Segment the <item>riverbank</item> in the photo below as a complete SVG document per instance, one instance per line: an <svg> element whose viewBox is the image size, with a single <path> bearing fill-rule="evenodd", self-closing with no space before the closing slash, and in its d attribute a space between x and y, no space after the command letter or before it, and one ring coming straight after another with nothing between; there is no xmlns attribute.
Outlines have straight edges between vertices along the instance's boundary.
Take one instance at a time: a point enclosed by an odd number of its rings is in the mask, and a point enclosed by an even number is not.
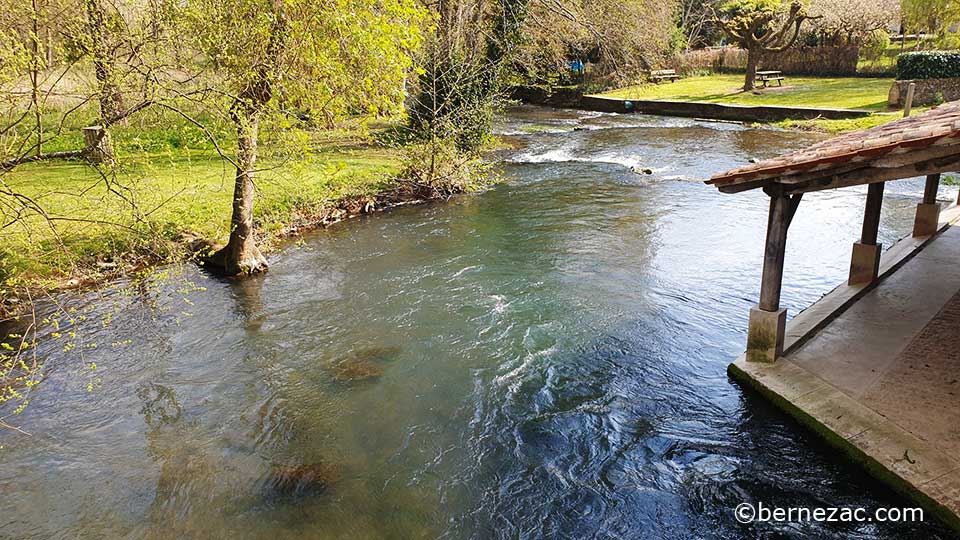
<svg viewBox="0 0 960 540"><path fill-rule="evenodd" d="M828 78L788 76L784 85L756 89L750 92L742 92L743 75L715 75L684 78L672 83L634 85L607 91L596 95L583 95L568 87L547 91L543 89L517 89L514 97L523 101L563 107L592 107L583 100L608 99L626 101L644 106L636 108L638 112L764 123L780 128L837 134L875 126L900 118L903 112L887 108L887 97L892 81L888 79L844 77Z"/></svg>
<svg viewBox="0 0 960 540"><path fill-rule="evenodd" d="M8 420L30 434L4 431L0 505L21 510L3 532L10 537L167 538L173 522L182 537L251 540L393 538L552 537L562 528L579 536L738 539L747 535L864 536L875 539L952 538L932 517L923 523L824 524L819 522L738 524L730 510L746 500L803 507L902 507L906 504L758 397L730 382L725 365L742 350L750 297L729 292L757 288L767 211L755 197L721 197L701 184L669 178L697 178L814 143L818 137L800 133L646 115L613 115L522 107L499 120L498 133L516 133L523 144L497 154L505 181L479 196L387 212L312 234L274 255L269 273L249 280L222 280L184 265L183 274L113 294L64 295L64 309L78 308L87 319L74 329L42 327L37 342L45 376L23 414ZM845 189L830 197L810 197L792 226L822 241L792 244L782 299L793 313L819 299L847 274L850 243L863 214L863 194ZM911 225L920 183L892 183L878 241L888 244ZM279 498L272 487L279 468L315 465L340 471L325 489ZM371 358L373 377L347 383L338 370L347 358ZM657 167L653 175L636 175L627 168L631 158ZM72 330L90 347L64 350ZM194 284L188 297L179 291L187 280ZM54 308L42 304L40 318Z"/></svg>
<svg viewBox="0 0 960 540"><path fill-rule="evenodd" d="M117 143L118 166L107 174L81 161L60 160L25 164L3 175L4 186L35 203L42 211L26 214L4 228L0 245L1 320L20 312L23 303L16 293L29 289L35 292L87 287L124 275L134 275L159 265L192 260L197 254L227 242L235 171L230 163L205 144L195 144L193 148L176 145L153 151L137 151L128 139ZM283 156L265 149L265 158L258 163L255 223L260 249L267 254L299 234L353 217L400 206L442 199L474 186L450 181L441 186L404 178L417 172L408 155L410 149L391 142L392 125L383 125L372 131L356 129L319 132L312 138L308 154Z"/></svg>

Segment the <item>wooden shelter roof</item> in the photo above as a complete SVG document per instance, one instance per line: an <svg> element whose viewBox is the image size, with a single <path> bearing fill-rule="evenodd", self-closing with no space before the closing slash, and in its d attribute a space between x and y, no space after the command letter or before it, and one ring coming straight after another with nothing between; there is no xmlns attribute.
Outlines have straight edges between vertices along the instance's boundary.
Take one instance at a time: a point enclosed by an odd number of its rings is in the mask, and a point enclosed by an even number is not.
<svg viewBox="0 0 960 540"><path fill-rule="evenodd" d="M824 141L805 149L755 163L713 176L707 183L717 186L720 191L731 193L758 188L781 190L785 193L800 193L960 170L960 101L954 101L937 107L918 115L901 119L876 127L847 134Z"/></svg>

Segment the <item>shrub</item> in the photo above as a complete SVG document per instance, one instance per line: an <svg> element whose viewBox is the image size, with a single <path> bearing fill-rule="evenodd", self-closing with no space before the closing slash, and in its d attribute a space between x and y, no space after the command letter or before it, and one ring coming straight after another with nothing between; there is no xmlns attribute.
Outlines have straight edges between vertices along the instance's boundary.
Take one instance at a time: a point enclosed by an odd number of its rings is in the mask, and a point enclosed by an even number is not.
<svg viewBox="0 0 960 540"><path fill-rule="evenodd" d="M960 78L960 51L920 51L900 54L897 59L897 80L948 78Z"/></svg>
<svg viewBox="0 0 960 540"><path fill-rule="evenodd" d="M669 45L669 50L672 52L681 52L687 50L689 45L687 35L683 27L678 26L673 28L670 36Z"/></svg>
<svg viewBox="0 0 960 540"><path fill-rule="evenodd" d="M865 39L860 49L861 56L867 60L875 62L881 59L891 44L889 32L877 29L870 33Z"/></svg>
<svg viewBox="0 0 960 540"><path fill-rule="evenodd" d="M941 50L951 50L960 49L960 37L955 33L947 33L936 40L936 47Z"/></svg>

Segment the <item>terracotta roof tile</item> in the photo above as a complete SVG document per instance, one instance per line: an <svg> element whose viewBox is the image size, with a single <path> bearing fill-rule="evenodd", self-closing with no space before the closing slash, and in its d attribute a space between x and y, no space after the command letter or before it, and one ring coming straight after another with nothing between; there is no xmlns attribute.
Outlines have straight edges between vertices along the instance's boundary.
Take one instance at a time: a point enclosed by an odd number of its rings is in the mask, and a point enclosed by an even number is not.
<svg viewBox="0 0 960 540"><path fill-rule="evenodd" d="M707 183L721 186L751 181L755 181L841 166L853 162L874 159L893 152L907 152L943 143L958 144L960 137L960 101L955 101L934 108L924 113L887 123L876 127L847 134L824 141L805 149L737 168L712 177Z"/></svg>

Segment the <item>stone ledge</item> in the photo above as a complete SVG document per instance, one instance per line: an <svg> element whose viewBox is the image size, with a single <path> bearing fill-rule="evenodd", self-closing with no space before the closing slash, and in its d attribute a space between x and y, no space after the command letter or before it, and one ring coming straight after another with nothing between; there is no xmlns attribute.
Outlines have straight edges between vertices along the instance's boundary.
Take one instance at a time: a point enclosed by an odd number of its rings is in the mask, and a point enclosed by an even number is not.
<svg viewBox="0 0 960 540"><path fill-rule="evenodd" d="M835 389L814 374L784 359L773 365L747 362L744 356L729 366L729 373L735 379L757 391L776 405L822 437L829 444L839 449L873 476L889 485L900 494L914 501L953 529L960 531L960 515L957 510L960 499L960 461L943 453ZM796 389L811 389L807 391L797 396Z"/></svg>
<svg viewBox="0 0 960 540"><path fill-rule="evenodd" d="M780 408L814 431L876 477L915 502L956 530L960 531L960 456L950 456L908 432L834 387L826 380L790 361L789 353L811 338L861 297L919 253L937 234L923 237L906 236L881 256L878 280L866 285L842 284L788 322L784 345L785 357L773 364L749 362L742 356L729 366L729 375L743 384L756 390ZM960 207L954 206L941 212L936 234L960 221Z"/></svg>
<svg viewBox="0 0 960 540"><path fill-rule="evenodd" d="M584 95L579 102L579 108L592 111L625 113L636 112L647 114L751 122L765 122L792 119L842 119L866 117L872 115L870 111L850 109L774 106L765 105L761 106L700 102L660 100L631 100L591 95Z"/></svg>

